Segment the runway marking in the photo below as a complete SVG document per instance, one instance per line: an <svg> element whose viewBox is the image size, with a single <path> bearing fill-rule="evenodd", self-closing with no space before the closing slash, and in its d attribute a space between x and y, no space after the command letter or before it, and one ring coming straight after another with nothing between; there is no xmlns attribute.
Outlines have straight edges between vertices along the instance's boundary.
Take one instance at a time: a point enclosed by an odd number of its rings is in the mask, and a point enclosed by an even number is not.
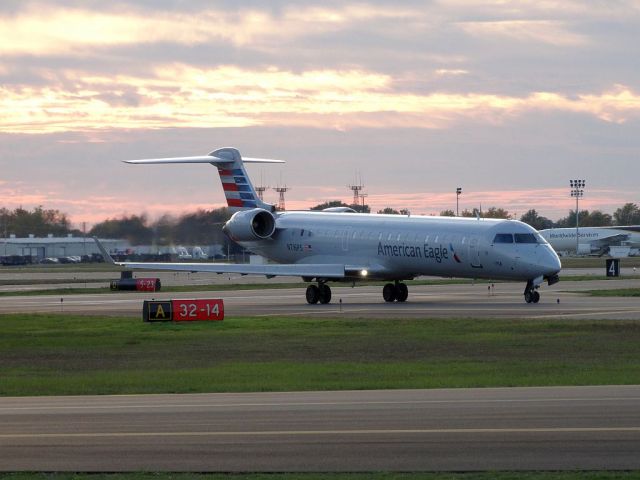
<svg viewBox="0 0 640 480"><path fill-rule="evenodd" d="M194 408L226 408L249 407L279 407L320 406L348 406L371 405L415 405L448 404L518 403L557 402L613 402L640 401L640 397L600 397L598 398L552 398L530 399L484 399L458 400L454 399L432 400L382 401L346 401L324 402L270 402L248 403L232 403L226 404L220 403L184 404L135 404L113 405L91 405L31 406L0 407L0 413L7 413L13 411L54 410L82 410L139 409Z"/></svg>
<svg viewBox="0 0 640 480"><path fill-rule="evenodd" d="M189 437L242 436L298 436L321 435L387 435L410 434L495 434L540 433L588 433L625 432L640 433L640 426L633 427L560 427L538 428L476 428L448 429L398 429L334 430L287 430L265 431L224 431L202 432L98 432L76 433L42 433L20 434L0 434L0 439L30 439L53 438L97 438L120 437Z"/></svg>

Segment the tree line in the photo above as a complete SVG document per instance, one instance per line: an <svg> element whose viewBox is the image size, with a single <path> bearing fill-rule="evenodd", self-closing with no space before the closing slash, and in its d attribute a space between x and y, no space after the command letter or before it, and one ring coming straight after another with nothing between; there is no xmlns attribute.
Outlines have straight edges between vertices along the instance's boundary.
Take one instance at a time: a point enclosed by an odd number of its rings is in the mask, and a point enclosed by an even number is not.
<svg viewBox="0 0 640 480"><path fill-rule="evenodd" d="M86 233L90 236L97 236L103 238L125 238L133 245L205 245L218 244L227 245L229 241L222 231L223 224L232 216L227 207L209 210L202 210L177 216L165 215L152 222L146 215L125 215L118 218L111 218L95 225ZM13 234L17 237L25 237L31 234L37 237L44 237L50 234L57 236L72 234L76 236L84 235L82 231L72 228L68 216L58 210L45 209L40 206L30 211L20 207L12 211L0 207L0 236L7 237ZM634 203L627 203L610 214L597 210L579 210L579 226L597 226L640 225L640 207ZM555 222L541 215L534 209L530 209L518 219L539 230L549 228L576 227L576 212L572 210L567 216ZM482 211L475 209L462 211L460 216L469 217L496 218L515 218L512 214L503 208L491 207ZM369 205L350 205L338 200L334 200L314 206L310 210L320 210L333 207L350 207L357 211L370 212ZM397 210L387 206L377 213L407 215L411 213L405 209ZM454 210L445 210L439 213L444 216L455 216Z"/></svg>

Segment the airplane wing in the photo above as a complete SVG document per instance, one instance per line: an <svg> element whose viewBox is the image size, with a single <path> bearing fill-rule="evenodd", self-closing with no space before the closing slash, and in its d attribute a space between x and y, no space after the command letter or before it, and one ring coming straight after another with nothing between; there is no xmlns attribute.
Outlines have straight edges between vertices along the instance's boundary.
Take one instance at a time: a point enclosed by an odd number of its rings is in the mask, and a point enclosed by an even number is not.
<svg viewBox="0 0 640 480"><path fill-rule="evenodd" d="M283 276L317 277L330 278L345 278L345 265L339 264L270 264L262 265L240 264L208 263L133 262L114 262L114 264L128 268L135 269L160 270L198 272L205 272L221 274L226 273L232 273L244 275L264 275L268 277Z"/></svg>
<svg viewBox="0 0 640 480"><path fill-rule="evenodd" d="M115 265L133 269L159 270L215 273L219 274L230 273L245 275L264 275L270 278L277 276L317 277L339 279L356 276L363 277L370 275L377 276L385 273L385 269L380 266L373 267L367 266L336 264L268 264L262 265L240 264L210 263L193 263L151 262L116 262L96 237L92 237L106 262Z"/></svg>
<svg viewBox="0 0 640 480"><path fill-rule="evenodd" d="M608 236L599 238L600 239L589 242L593 245L602 248L607 247L613 244L628 240L630 235L624 234L613 234Z"/></svg>

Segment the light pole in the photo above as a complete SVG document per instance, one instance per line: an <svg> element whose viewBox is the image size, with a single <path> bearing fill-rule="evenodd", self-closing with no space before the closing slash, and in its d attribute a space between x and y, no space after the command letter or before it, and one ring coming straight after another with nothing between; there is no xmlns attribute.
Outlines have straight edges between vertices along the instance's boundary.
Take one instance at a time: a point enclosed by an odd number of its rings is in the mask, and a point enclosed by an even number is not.
<svg viewBox="0 0 640 480"><path fill-rule="evenodd" d="M587 181L583 180L570 180L571 194L572 197L575 197L576 201L576 211L575 209L576 217L576 257L579 253L579 200L584 194L584 189Z"/></svg>
<svg viewBox="0 0 640 480"><path fill-rule="evenodd" d="M462 188L461 187L457 187L456 190L456 216L459 216L459 197L462 192Z"/></svg>

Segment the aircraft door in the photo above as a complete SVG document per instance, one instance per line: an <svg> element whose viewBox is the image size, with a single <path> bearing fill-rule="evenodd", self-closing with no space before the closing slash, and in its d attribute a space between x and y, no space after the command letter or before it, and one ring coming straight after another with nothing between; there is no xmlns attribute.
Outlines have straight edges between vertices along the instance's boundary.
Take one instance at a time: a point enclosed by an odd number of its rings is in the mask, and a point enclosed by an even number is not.
<svg viewBox="0 0 640 480"><path fill-rule="evenodd" d="M469 243L469 256L470 264L472 268L483 268L482 264L480 260L479 240L477 236L471 236Z"/></svg>
<svg viewBox="0 0 640 480"><path fill-rule="evenodd" d="M342 251L347 252L349 249L349 241L352 231L352 227L346 227L344 231L343 230L342 243Z"/></svg>

